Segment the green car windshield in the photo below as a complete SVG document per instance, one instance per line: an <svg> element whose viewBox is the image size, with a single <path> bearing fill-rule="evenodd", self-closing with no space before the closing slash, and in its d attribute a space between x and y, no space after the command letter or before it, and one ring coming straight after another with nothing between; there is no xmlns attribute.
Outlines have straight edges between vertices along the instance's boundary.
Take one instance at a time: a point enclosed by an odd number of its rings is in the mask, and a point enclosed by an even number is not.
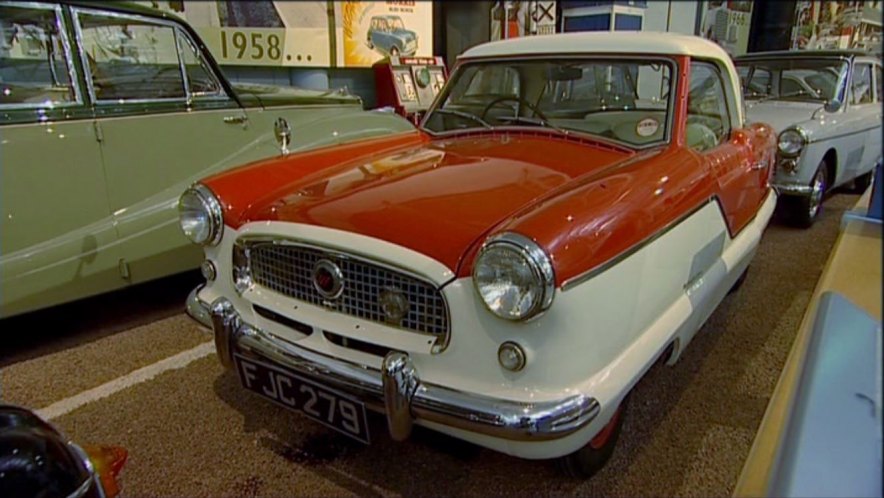
<svg viewBox="0 0 884 498"><path fill-rule="evenodd" d="M831 58L803 58L785 59L781 58L765 60L738 62L737 67L744 93L747 99L807 101L827 101L833 99L843 100L839 90L846 77L848 64L843 60Z"/></svg>
<svg viewBox="0 0 884 498"><path fill-rule="evenodd" d="M470 129L509 127L545 127L568 133L573 132L595 135L633 146L641 146L666 140L672 109L670 93L674 63L668 59L654 60L616 60L593 58L539 59L533 58L467 63L455 72L444 93L424 121L423 126L428 132L441 133Z"/></svg>

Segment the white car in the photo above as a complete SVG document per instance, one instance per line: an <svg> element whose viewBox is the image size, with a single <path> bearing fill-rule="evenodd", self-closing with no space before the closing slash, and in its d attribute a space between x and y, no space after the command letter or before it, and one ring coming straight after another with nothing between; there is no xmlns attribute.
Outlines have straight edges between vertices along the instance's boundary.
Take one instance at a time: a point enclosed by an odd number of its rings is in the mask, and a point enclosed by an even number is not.
<svg viewBox="0 0 884 498"><path fill-rule="evenodd" d="M748 120L772 124L779 134L777 168L773 182L794 223L808 228L819 215L824 197L832 188L852 182L857 190L862 191L870 184L874 168L882 161L882 67L880 59L861 51L837 50L833 51L801 51L753 53L735 59L747 103Z"/></svg>

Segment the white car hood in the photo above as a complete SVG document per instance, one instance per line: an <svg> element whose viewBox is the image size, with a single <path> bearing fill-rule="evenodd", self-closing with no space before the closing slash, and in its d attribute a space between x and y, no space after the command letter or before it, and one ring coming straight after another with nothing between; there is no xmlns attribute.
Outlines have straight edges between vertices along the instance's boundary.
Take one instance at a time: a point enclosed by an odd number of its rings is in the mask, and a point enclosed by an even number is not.
<svg viewBox="0 0 884 498"><path fill-rule="evenodd" d="M765 123L773 127L776 132L780 133L791 125L803 123L811 120L814 112L822 108L823 102L802 102L770 100L761 102L746 100L747 118L749 122ZM825 113L821 111L819 115Z"/></svg>

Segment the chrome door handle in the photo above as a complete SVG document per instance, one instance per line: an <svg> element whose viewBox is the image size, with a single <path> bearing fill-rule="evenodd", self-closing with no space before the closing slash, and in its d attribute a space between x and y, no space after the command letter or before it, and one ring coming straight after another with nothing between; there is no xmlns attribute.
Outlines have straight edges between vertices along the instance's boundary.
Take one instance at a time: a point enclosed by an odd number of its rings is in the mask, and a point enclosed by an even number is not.
<svg viewBox="0 0 884 498"><path fill-rule="evenodd" d="M242 124L248 121L248 116L244 115L226 116L223 119L224 123L229 124Z"/></svg>
<svg viewBox="0 0 884 498"><path fill-rule="evenodd" d="M754 163L750 166L750 170L760 170L764 169L768 166L767 165L765 161L759 161Z"/></svg>

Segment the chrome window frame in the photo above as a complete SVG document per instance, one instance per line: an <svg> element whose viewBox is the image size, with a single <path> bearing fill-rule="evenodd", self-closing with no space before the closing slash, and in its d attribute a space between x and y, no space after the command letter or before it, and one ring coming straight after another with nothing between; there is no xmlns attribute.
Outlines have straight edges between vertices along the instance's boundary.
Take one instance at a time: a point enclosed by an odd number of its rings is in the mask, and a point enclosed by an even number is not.
<svg viewBox="0 0 884 498"><path fill-rule="evenodd" d="M743 123L737 123L738 117L732 108L735 102L730 102L736 98L734 93L737 89L732 89L728 91L729 84L725 77L725 73L717 62L711 59L697 58L692 58L689 62L689 75L688 79L685 83L688 90L687 100L685 108L685 125L690 114L689 107L691 78L694 64L709 66L717 78L725 98L724 102L726 117L728 119L723 119L722 123L728 122L728 129L724 131L721 137L714 147L706 151L698 151L692 148L691 149L700 154L710 151L728 142L735 130L742 128Z"/></svg>
<svg viewBox="0 0 884 498"><path fill-rule="evenodd" d="M53 5L44 3L28 2L4 1L4 6L27 9L54 11L56 27L59 31L69 78L70 87L74 90L75 100L71 101L51 102L48 106L46 102L38 103L18 103L0 104L0 109L9 110L50 109L80 106L84 104L83 94L73 63L73 53L63 16L63 10L60 4Z"/></svg>
<svg viewBox="0 0 884 498"><path fill-rule="evenodd" d="M104 105L110 104L114 105L125 104L161 103L190 103L190 97L188 84L179 46L178 46L176 33L180 30L178 23L168 20L135 14L123 13L89 8L71 7L71 16L73 21L74 31L77 42L80 61L83 69L89 95L93 103ZM84 49L83 42L82 27L80 21L81 14L124 19L130 19L138 22L169 27L172 31L183 84L184 97L160 98L112 99L96 99L93 78Z"/></svg>
<svg viewBox="0 0 884 498"><path fill-rule="evenodd" d="M846 99L851 106L856 107L863 107L872 104L877 104L880 102L876 99L875 74L876 65L873 60L861 59L856 58L852 61L849 79L846 81L848 89L848 96ZM871 101L862 103L854 102L853 101L855 97L854 88L854 77L858 68L857 66L862 66L864 65L869 66L870 70L869 78Z"/></svg>
<svg viewBox="0 0 884 498"><path fill-rule="evenodd" d="M176 36L176 44L179 54L179 59L183 74L188 101L193 101L194 99L205 100L229 99L230 98L213 67L208 62L199 47L188 33L179 26L176 26L175 30ZM182 52L185 48L192 50L198 62L212 77L219 91L213 93L207 92L191 92L189 82L187 76L187 69ZM182 40L186 47L180 45Z"/></svg>

